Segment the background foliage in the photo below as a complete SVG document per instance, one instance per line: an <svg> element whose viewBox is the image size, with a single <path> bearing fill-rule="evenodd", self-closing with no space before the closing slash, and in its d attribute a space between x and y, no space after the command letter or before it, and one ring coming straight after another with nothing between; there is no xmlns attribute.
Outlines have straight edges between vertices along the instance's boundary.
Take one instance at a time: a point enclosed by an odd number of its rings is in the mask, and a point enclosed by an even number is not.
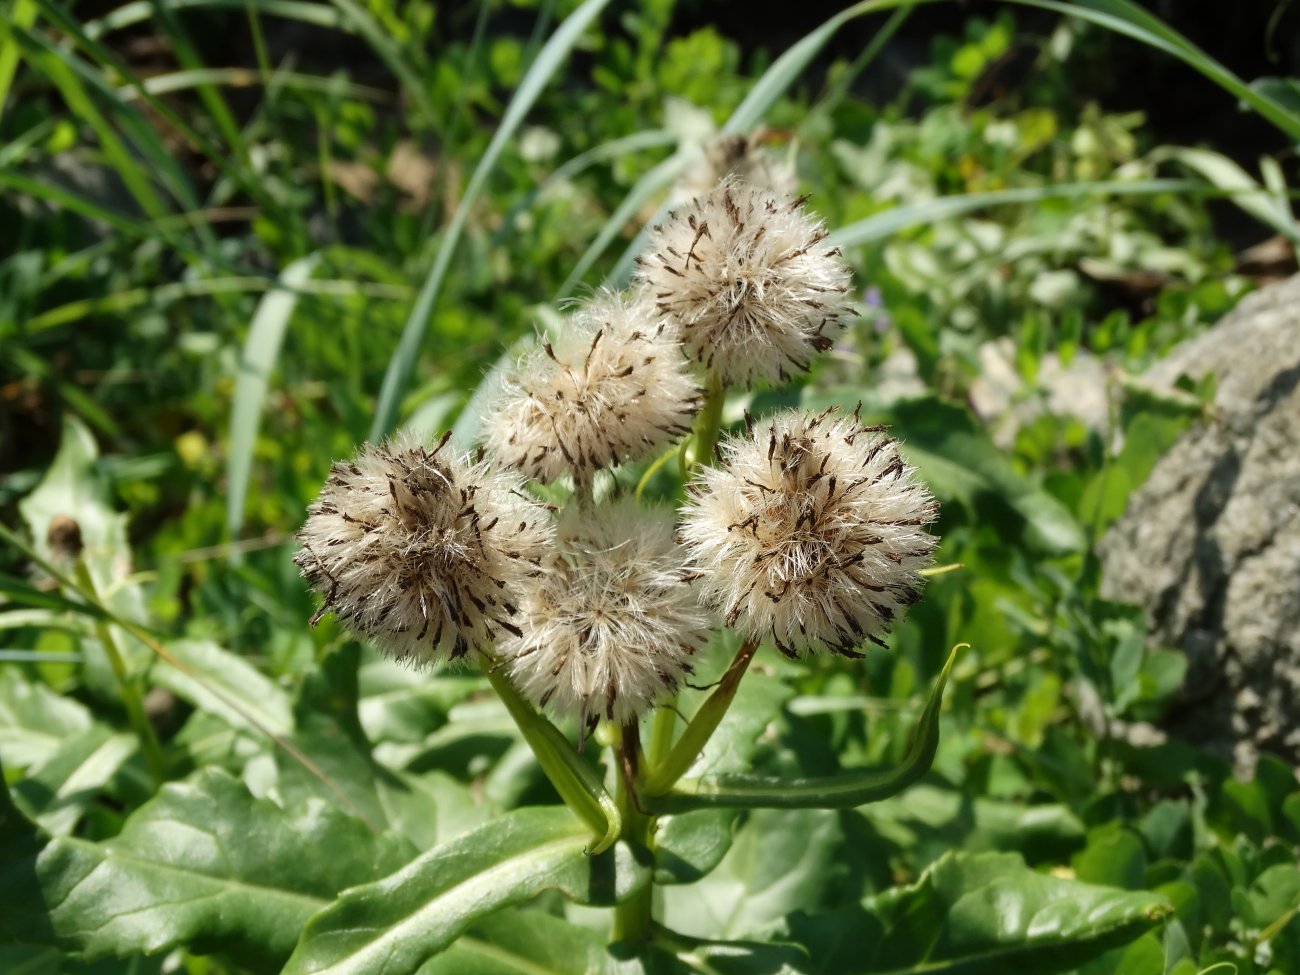
<svg viewBox="0 0 1300 975"><path fill-rule="evenodd" d="M1059 972L1191 975L1224 961L1239 973L1300 972L1300 791L1292 769L1266 756L1250 781L1185 743L1143 744L1124 729L1160 718L1183 672L1177 652L1147 645L1140 611L1100 599L1093 544L1180 429L1201 420L1209 386L1157 398L1132 378L1179 340L1213 323L1257 282L1233 250L1271 235L1294 244L1289 147L1300 132L1293 81L1267 80L1241 92L1123 3L988 5L981 16L890 3L739 44L698 9L561 0L436 6L424 0L90 5L12 0L0 25L0 499L8 541L0 584L0 753L9 789L0 808L0 968L12 972L589 972ZM952 678L934 770L901 798L851 811L699 811L668 818L655 871L667 934L649 952L606 951L607 904L627 892L602 882L602 862L631 885L651 869L622 844L595 861L481 677L413 673L381 660L328 622L309 630L314 603L289 561L295 531L331 460L396 427L468 429L473 387L514 340L555 320L554 301L621 274L636 235L704 138L762 124L845 247L863 291L861 324L805 384L730 403L727 419L791 403L848 405L893 426L943 503L941 562L965 567L936 578L887 653L796 666L764 652L706 758L714 769L811 774L898 761L926 690L954 642L969 642ZM1154 63L1229 113L1233 99L1195 74L1208 74L1260 114L1249 159L1215 131L1165 139L1160 98L1139 112L1115 81ZM86 544L81 577L50 550L50 521L73 514ZM1165 44L1159 54L1104 27L1105 15ZM677 490L670 469L648 483L656 495ZM701 676L719 673L732 648L719 646ZM493 870L504 881L480 898L476 879Z"/></svg>

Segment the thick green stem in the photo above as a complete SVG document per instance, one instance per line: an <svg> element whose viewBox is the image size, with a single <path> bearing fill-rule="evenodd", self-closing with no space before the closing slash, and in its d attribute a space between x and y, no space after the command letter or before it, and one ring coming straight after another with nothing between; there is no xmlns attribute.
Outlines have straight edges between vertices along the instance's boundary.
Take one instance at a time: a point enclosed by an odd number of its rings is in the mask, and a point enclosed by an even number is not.
<svg viewBox="0 0 1300 975"><path fill-rule="evenodd" d="M117 681L120 695L130 723L139 740L144 758L156 785L166 782L166 762L157 735L144 710L143 699L138 681L131 675L108 622L102 618L96 618L93 625L96 636L102 647ZM84 560L79 558L75 569L77 581L87 597L97 604L101 603L93 578Z"/></svg>
<svg viewBox="0 0 1300 975"><path fill-rule="evenodd" d="M648 770L643 790L646 795L655 796L665 793L690 769L719 725L736 694L740 681L747 669L757 647L757 642L747 641L741 647L732 663L714 691L699 709L663 762Z"/></svg>
<svg viewBox="0 0 1300 975"><path fill-rule="evenodd" d="M713 453L721 427L722 413L725 400L725 390L717 373L710 373L706 401L697 419L694 437L694 451L689 463L691 467L706 465L711 461Z"/></svg>
<svg viewBox="0 0 1300 975"><path fill-rule="evenodd" d="M647 756L647 766L651 769L657 768L664 763L671 751L677 718L677 698L675 694L671 699L661 704L655 713Z"/></svg>
<svg viewBox="0 0 1300 975"><path fill-rule="evenodd" d="M619 838L622 828L620 811L593 768L574 752L573 747L553 724L537 712L525 701L498 667L490 666L486 669L489 680L535 755L539 764L563 800L576 815L591 827L596 837L596 843L587 851L593 856L607 849Z"/></svg>
<svg viewBox="0 0 1300 975"><path fill-rule="evenodd" d="M640 809L637 798L630 786L630 781L642 760L639 742L634 736L622 735L615 750L616 761L619 765L616 796L619 810L623 823L623 838L635 844L650 849L652 845L655 820ZM613 941L643 942L650 939L654 927L653 913L654 884L652 879L631 898L615 908Z"/></svg>

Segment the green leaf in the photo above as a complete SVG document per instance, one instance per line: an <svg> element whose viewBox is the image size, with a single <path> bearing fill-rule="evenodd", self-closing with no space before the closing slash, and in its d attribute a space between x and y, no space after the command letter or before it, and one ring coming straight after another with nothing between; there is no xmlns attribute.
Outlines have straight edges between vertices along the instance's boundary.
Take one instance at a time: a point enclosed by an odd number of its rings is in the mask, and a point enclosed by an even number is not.
<svg viewBox="0 0 1300 975"><path fill-rule="evenodd" d="M315 800L291 813L266 800L254 799L242 783L223 772L208 768L187 782L169 784L129 818L117 838L98 844L74 838L56 838L37 851L16 816L3 817L4 869L0 885L0 914L26 940L84 952L88 958L158 952L182 945L199 954L219 950L262 970L274 970L290 953L303 924L343 889L371 880L395 868L406 857L407 845L368 833L360 823Z"/></svg>
<svg viewBox="0 0 1300 975"><path fill-rule="evenodd" d="M1172 909L1163 897L1147 892L1129 893L1032 872L1014 853L947 854L925 872L915 885L896 889L865 901L861 908L816 917L798 916L788 919L788 935L808 947L815 963L809 971L840 975L959 975L1049 975L1071 971L1099 954L1133 941L1160 922Z"/></svg>
<svg viewBox="0 0 1300 975"><path fill-rule="evenodd" d="M796 910L815 910L834 878L837 852L843 840L838 814L822 810L759 810L752 814L721 864L698 883L663 888L663 926L695 937L725 939L761 935L784 916Z"/></svg>
<svg viewBox="0 0 1300 975"><path fill-rule="evenodd" d="M271 375L275 367L289 321L295 311L300 293L298 287L311 276L319 262L319 254L313 254L292 262L280 274L279 283L285 287L270 290L260 300L249 327L248 335L237 366L234 392L232 399L226 470L227 492L227 526L231 540L239 538L243 526L245 503L259 427Z"/></svg>
<svg viewBox="0 0 1300 975"><path fill-rule="evenodd" d="M1085 837L1083 822L1066 806L1058 804L1027 804L970 795L921 783L901 796L863 808L860 812L882 835L910 853L915 861L924 862L952 849L955 836L960 838L961 848L971 852L993 850L1018 852L1032 863L1060 859L1079 849Z"/></svg>
<svg viewBox="0 0 1300 975"><path fill-rule="evenodd" d="M1145 847L1138 835L1118 823L1111 822L1090 832L1087 847L1073 858L1072 865L1079 880L1134 890L1144 888L1147 862Z"/></svg>
<svg viewBox="0 0 1300 975"><path fill-rule="evenodd" d="M169 643L166 650L185 667L184 671L166 661L158 661L151 670L151 683L165 688L202 710L212 713L236 728L285 734L292 728L291 706L287 692L247 661L211 641L191 640ZM250 723L250 718L259 723L260 729ZM239 705L239 710L232 706L233 701Z"/></svg>
<svg viewBox="0 0 1300 975"><path fill-rule="evenodd" d="M124 732L115 733L105 725L97 723L68 739L42 764L30 769L27 776L13 786L14 803L49 834L57 836L71 833L90 804L130 757L138 751L138 742L134 735Z"/></svg>
<svg viewBox="0 0 1300 975"><path fill-rule="evenodd" d="M394 975L411 972L448 946L476 920L500 908L524 902L546 889L554 889L579 902L606 905L625 900L648 881L649 871L623 842L596 858L585 855L591 830L565 808L543 807L518 810L428 852L397 873L377 883L351 889L309 922L284 972L288 975L364 973L368 975Z"/></svg>
<svg viewBox="0 0 1300 975"><path fill-rule="evenodd" d="M690 938L677 933L660 930L656 936L656 946L661 945L671 950L677 964L665 967L658 964L652 952L648 957L650 963L645 969L648 975L692 975L699 972L707 972L716 975L800 975L805 972L808 959L805 951L796 946L740 941L714 941Z"/></svg>
<svg viewBox="0 0 1300 975"><path fill-rule="evenodd" d="M486 917L475 924L446 950L419 969L419 975L600 975L610 970L610 959L606 952L603 939L590 930L551 915L531 910L504 910Z"/></svg>
<svg viewBox="0 0 1300 975"><path fill-rule="evenodd" d="M586 0L560 26L542 49L517 88L493 137L473 173L442 240L433 265L405 325L397 347L388 364L368 440L378 441L392 429L412 370L418 357L424 335L436 307L446 273L472 207L482 191L498 157L547 83L558 70L570 50L577 42L588 25L607 4L609 0ZM347 0L345 11L353 8L352 0ZM342 7L345 0L334 0Z"/></svg>
<svg viewBox="0 0 1300 975"><path fill-rule="evenodd" d="M106 608L130 621L144 618L144 602L140 587L127 579L132 554L127 537L126 516L115 511L108 502L108 493L97 468L98 451L93 434L71 414L65 416L58 453L37 487L19 503L19 510L27 524L36 554L50 560L49 528L56 517L74 517L84 546L82 557ZM99 645L88 641L85 680L94 689L116 699L119 686ZM133 638L117 629L114 634L130 668L138 668L151 658L146 649ZM66 558L55 558L56 563L66 564Z"/></svg>
<svg viewBox="0 0 1300 975"><path fill-rule="evenodd" d="M41 764L58 751L63 741L88 729L92 723L91 713L80 703L56 693L43 683L27 680L17 667L0 667L0 756L7 766L20 769Z"/></svg>

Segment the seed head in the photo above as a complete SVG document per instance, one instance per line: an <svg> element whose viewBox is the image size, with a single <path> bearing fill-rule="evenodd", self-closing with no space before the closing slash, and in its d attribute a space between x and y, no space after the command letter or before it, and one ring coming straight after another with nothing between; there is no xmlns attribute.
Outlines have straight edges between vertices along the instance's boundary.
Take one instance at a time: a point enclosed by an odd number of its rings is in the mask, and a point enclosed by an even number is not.
<svg viewBox="0 0 1300 975"><path fill-rule="evenodd" d="M685 555L675 542L671 514L640 507L632 498L589 510L571 509L560 523L556 552L544 562L541 573L530 581L521 602L519 625L523 634L500 644L514 682L529 699L561 716L578 716L586 725L601 717L624 723L642 714L662 697L675 692L685 675L691 673L690 657L707 637L708 621L685 577Z"/></svg>
<svg viewBox="0 0 1300 975"><path fill-rule="evenodd" d="M852 311L848 301L850 274L837 249L826 246L826 228L804 211L801 200L784 200L763 189L730 180L686 206L671 212L663 224L652 229L649 253L639 258L637 276L662 312L677 326L686 352L729 385L751 386L760 381L783 381L809 367L813 354L830 348Z"/></svg>
<svg viewBox="0 0 1300 975"><path fill-rule="evenodd" d="M779 197L792 196L796 188L795 172L773 153L762 147L768 133L757 132L747 135L719 135L706 144L700 160L687 174L679 190L684 201L707 193L728 177L761 189L767 190Z"/></svg>
<svg viewBox="0 0 1300 975"><path fill-rule="evenodd" d="M900 455L897 442L875 427L862 427L857 415L847 416L830 409L816 417L794 410L774 415L766 428L727 440L722 446L723 465L702 471L683 510L682 538L701 576L701 597L752 640L771 639L783 653L796 657L823 646L844 656L860 657L856 649L865 639L878 644L893 622L918 598L924 581L918 572L929 564L937 540L922 528L937 517L937 502Z"/></svg>
<svg viewBox="0 0 1300 975"><path fill-rule="evenodd" d="M335 463L298 536L303 545L294 560L311 586L326 596L313 624L328 610L352 630L373 638L377 647L394 658L426 663L445 655L455 660L494 641L500 631L517 631L514 621L520 585L534 573L551 544L554 528L547 510L523 494L515 478L492 471L485 463L449 457L446 436L432 449L408 440L364 446L353 461Z"/></svg>
<svg viewBox="0 0 1300 975"><path fill-rule="evenodd" d="M630 300L611 292L603 292L570 316L557 348L546 342L503 378L499 395L484 417L484 442L495 457L529 477L551 482L565 472L586 481L595 471L641 457L687 432L700 403L701 390L691 375L675 331L650 302Z"/></svg>

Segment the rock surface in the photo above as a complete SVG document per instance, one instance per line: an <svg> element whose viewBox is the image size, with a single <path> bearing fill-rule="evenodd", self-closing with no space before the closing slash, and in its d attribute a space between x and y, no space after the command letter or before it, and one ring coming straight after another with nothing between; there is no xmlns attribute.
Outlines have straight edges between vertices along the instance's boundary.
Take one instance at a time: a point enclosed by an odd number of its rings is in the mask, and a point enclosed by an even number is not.
<svg viewBox="0 0 1300 975"><path fill-rule="evenodd" d="M1184 650L1189 668L1177 706L1165 722L1170 730L1234 760L1241 771L1251 768L1260 749L1300 761L1300 276L1246 297L1237 309L1207 333L1180 346L1145 376L1155 386L1169 386L1182 375L1198 378L1210 372L1217 376L1217 421L1190 429L1160 461L1101 544L1105 596L1144 605L1157 642Z"/></svg>

